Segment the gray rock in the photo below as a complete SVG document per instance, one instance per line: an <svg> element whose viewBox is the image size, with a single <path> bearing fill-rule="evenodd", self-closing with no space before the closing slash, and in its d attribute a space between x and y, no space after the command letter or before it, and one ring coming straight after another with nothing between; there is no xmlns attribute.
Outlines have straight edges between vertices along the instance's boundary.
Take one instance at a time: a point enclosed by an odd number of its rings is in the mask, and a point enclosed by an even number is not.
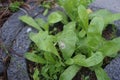
<svg viewBox="0 0 120 80"><path fill-rule="evenodd" d="M26 26L23 27L25 28L22 28L21 32L17 35L14 41L12 48L15 52L16 53L18 53L23 56L24 54L28 49L31 42L28 35L30 31L31 33L32 29L33 28Z"/></svg>
<svg viewBox="0 0 120 80"><path fill-rule="evenodd" d="M19 11L14 14L6 21L1 29L1 34L0 35L6 47L10 47L11 46L13 41L17 35L21 30L24 26L22 22L18 19L18 17L24 15L24 12L23 11ZM14 34L13 35L13 33L14 33Z"/></svg>
<svg viewBox="0 0 120 80"><path fill-rule="evenodd" d="M1 76L4 70L4 66L1 60L0 61L0 76Z"/></svg>
<svg viewBox="0 0 120 80"><path fill-rule="evenodd" d="M28 49L31 42L29 38L28 37L27 29L31 28L29 27L26 27L22 28L22 29L19 33L14 40L12 48L14 52L12 54L12 58L10 62L10 64L7 71L8 76L8 80L29 80L29 79L26 66L27 66L26 63L25 58L23 56L24 54ZM14 54L16 53L19 55Z"/></svg>
<svg viewBox="0 0 120 80"><path fill-rule="evenodd" d="M110 64L109 64L105 67L105 71L109 74L108 75L111 79L112 80L120 80L120 56L118 56L118 57L111 61Z"/></svg>
<svg viewBox="0 0 120 80"><path fill-rule="evenodd" d="M14 43L16 39L16 38L22 30L24 28L24 24L19 20L20 15L21 16L26 14L21 10L15 13L6 21L1 29L2 34L0 34L1 37L4 44L7 50L8 49L10 48L11 50L14 45ZM29 77L27 71L25 58L19 56L15 54L16 52L16 51L20 51L19 48L18 50L17 48L13 54L11 51L10 55L11 53L11 60L7 71L8 79L9 80L29 80ZM16 53L20 55L21 55L22 52L23 54L23 50L21 48L21 52L21 53ZM5 54L4 52L1 54Z"/></svg>
<svg viewBox="0 0 120 80"><path fill-rule="evenodd" d="M11 61L7 71L8 80L30 80L28 76L26 65L26 62L24 58L16 55L13 55L11 59Z"/></svg>
<svg viewBox="0 0 120 80"><path fill-rule="evenodd" d="M9 46L12 48L13 52L12 54L11 52L12 58L10 62L10 64L7 71L8 76L8 80L29 80L29 76L28 75L26 65L27 67L26 62L26 61L24 57L23 56L25 52L29 49L29 46L31 42L28 36L29 32L29 31L33 31L31 27L25 26L24 23L23 23L17 18L20 16L13 16L12 19L13 17L15 21L19 21L15 23L19 24L18 23L20 24L16 27L19 29L20 28L19 32L17 34L13 32L11 32L11 36L12 35L16 36L12 39L12 42L8 42L13 45ZM33 17L34 16L38 14L41 9L37 7L33 9L28 11L28 14ZM19 14L23 15L19 12L15 13L18 14ZM7 25L6 27L9 28L11 27ZM22 25L22 27L21 29L19 25ZM9 19L11 20L11 16ZM11 24L13 23L9 23L9 25ZM12 25L15 26L15 24Z"/></svg>
<svg viewBox="0 0 120 80"><path fill-rule="evenodd" d="M90 5L90 9L91 8L94 10L102 8L100 9L104 8L102 9L107 9L115 13L116 12L120 12L120 0L96 0Z"/></svg>

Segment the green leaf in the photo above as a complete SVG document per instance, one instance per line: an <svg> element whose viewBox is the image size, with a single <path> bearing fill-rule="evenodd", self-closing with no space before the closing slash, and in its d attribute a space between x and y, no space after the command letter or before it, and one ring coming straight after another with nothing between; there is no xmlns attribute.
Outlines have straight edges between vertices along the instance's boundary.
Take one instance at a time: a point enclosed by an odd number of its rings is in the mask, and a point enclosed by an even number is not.
<svg viewBox="0 0 120 80"><path fill-rule="evenodd" d="M45 79L47 80L51 79L50 78L48 74L49 69L50 65L49 66L47 65L46 65L42 67L41 71L42 77L43 75Z"/></svg>
<svg viewBox="0 0 120 80"><path fill-rule="evenodd" d="M80 67L76 65L72 65L70 66L60 75L60 79L58 80L72 80L77 73L81 67Z"/></svg>
<svg viewBox="0 0 120 80"><path fill-rule="evenodd" d="M67 15L63 12L61 11L57 11L62 17L63 18L61 22L64 24L67 24L68 23L68 19Z"/></svg>
<svg viewBox="0 0 120 80"><path fill-rule="evenodd" d="M120 20L120 13L115 13L117 14L112 14L107 16L104 18L105 24L106 25L111 23L117 20Z"/></svg>
<svg viewBox="0 0 120 80"><path fill-rule="evenodd" d="M83 38L86 34L86 32L83 28L79 33L79 37Z"/></svg>
<svg viewBox="0 0 120 80"><path fill-rule="evenodd" d="M104 22L103 18L99 17L94 17L96 18L93 18L89 26L88 31L88 36L89 34L90 33L98 34L102 35L102 32L104 28Z"/></svg>
<svg viewBox="0 0 120 80"><path fill-rule="evenodd" d="M63 19L61 15L57 12L55 12L51 13L48 17L48 23L53 24L59 22Z"/></svg>
<svg viewBox="0 0 120 80"><path fill-rule="evenodd" d="M13 12L15 12L19 10L21 5L24 4L22 2L14 1L15 2L11 2L9 6L9 9Z"/></svg>
<svg viewBox="0 0 120 80"><path fill-rule="evenodd" d="M107 41L103 44L104 45L100 47L99 51L101 51L102 52L104 56L108 56L113 57L117 55L117 53L120 49L120 37L118 38L116 38L112 40L108 41Z"/></svg>
<svg viewBox="0 0 120 80"><path fill-rule="evenodd" d="M31 61L38 63L45 64L46 62L46 60L39 56L35 54L35 51L31 52L33 53L28 52L25 54L25 58L26 58Z"/></svg>
<svg viewBox="0 0 120 80"><path fill-rule="evenodd" d="M33 75L33 79L35 80L39 80L39 70L37 69L36 68Z"/></svg>
<svg viewBox="0 0 120 80"><path fill-rule="evenodd" d="M53 64L57 63L56 62L56 61L51 53L45 52L44 51L44 56L46 60Z"/></svg>
<svg viewBox="0 0 120 80"><path fill-rule="evenodd" d="M94 66L98 64L103 61L104 58L101 52L95 52L97 53L93 53L90 57L86 58L85 57L84 55L79 54L74 57L73 56L73 60L72 58L67 60L66 63L67 64L69 65L76 64L80 66L89 67Z"/></svg>
<svg viewBox="0 0 120 80"><path fill-rule="evenodd" d="M75 48L76 40L77 40L75 30L75 22L72 22L68 23L68 24L64 26L63 32L58 36L58 41L61 52L62 50L62 54L64 58L65 59L70 58L74 52Z"/></svg>
<svg viewBox="0 0 120 80"><path fill-rule="evenodd" d="M35 19L35 20L39 26L46 30L49 30L49 26L48 23L43 20L44 19L39 18L37 19Z"/></svg>
<svg viewBox="0 0 120 80"><path fill-rule="evenodd" d="M93 55L85 60L86 63L86 67L93 66L98 64L103 61L104 58L101 52L95 52L97 53L93 53Z"/></svg>
<svg viewBox="0 0 120 80"><path fill-rule="evenodd" d="M81 4L78 8L78 12L79 18L77 18L81 20L80 21L79 23L81 23L81 25L85 31L86 30L88 29L88 14L86 8L82 5Z"/></svg>
<svg viewBox="0 0 120 80"><path fill-rule="evenodd" d="M95 73L97 77L97 80L110 80L110 79L104 70L100 67L99 67L95 69Z"/></svg>
<svg viewBox="0 0 120 80"><path fill-rule="evenodd" d="M117 20L120 20L120 13L116 13L112 14L110 11L103 9L98 11L97 11L89 15L90 19L92 19L92 18L97 16L98 17L102 17L104 20L105 26Z"/></svg>
<svg viewBox="0 0 120 80"><path fill-rule="evenodd" d="M98 49L102 44L103 43L102 32L104 28L104 24L103 19L99 17L95 17L95 19L94 17L90 24L88 28L87 37L87 45L93 49L94 50Z"/></svg>
<svg viewBox="0 0 120 80"><path fill-rule="evenodd" d="M37 33L31 33L30 35L30 39L37 45L40 50L46 51L52 53L57 56L59 56L59 55L56 48L55 47L53 41L54 43L54 37L52 35L48 35L48 32L46 31L42 32L44 31L40 31L40 32L36 34Z"/></svg>
<svg viewBox="0 0 120 80"><path fill-rule="evenodd" d="M44 10L43 14L45 17L48 13L49 9L45 9L45 12Z"/></svg>
<svg viewBox="0 0 120 80"><path fill-rule="evenodd" d="M95 17L103 17L103 18L107 16L113 14L111 12L105 9L101 9L101 10L96 11L90 14L89 17L91 19Z"/></svg>
<svg viewBox="0 0 120 80"><path fill-rule="evenodd" d="M77 21L78 19L78 7L79 5L83 5L83 6L87 7L89 3L90 3L94 0L57 0L59 1L59 5L63 7L69 18L73 21Z"/></svg>
<svg viewBox="0 0 120 80"><path fill-rule="evenodd" d="M78 17L77 12L77 6L79 5L80 1L76 0L72 1L74 0L59 0L60 5L63 7L67 14L70 18L72 21L76 20L77 15Z"/></svg>
<svg viewBox="0 0 120 80"><path fill-rule="evenodd" d="M38 30L41 30L40 26L39 26L33 18L27 15L19 17L20 20L29 25L33 27Z"/></svg>

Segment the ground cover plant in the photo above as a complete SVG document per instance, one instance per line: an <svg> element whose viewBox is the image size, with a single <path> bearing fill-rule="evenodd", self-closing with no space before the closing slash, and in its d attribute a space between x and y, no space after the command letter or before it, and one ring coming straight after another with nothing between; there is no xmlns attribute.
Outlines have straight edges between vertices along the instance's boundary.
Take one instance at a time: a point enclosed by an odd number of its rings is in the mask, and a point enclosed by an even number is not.
<svg viewBox="0 0 120 80"><path fill-rule="evenodd" d="M32 41L34 42L37 47L33 51L29 52L26 53L25 56L28 60L32 61L41 66L36 68L33 76L34 80L72 80L77 73L82 67L86 67L95 72L96 75L98 80L110 80L106 73L102 68L103 61L105 57L115 57L120 49L120 39L119 37L111 39L112 40L106 40L102 35L103 30L107 27L108 24L113 24L114 21L120 19L120 14L112 14L112 13L108 11L103 9L95 12L91 12L88 8L87 10L88 5L93 1L91 0L59 0L58 3L64 10L64 12L58 11L52 12L48 17L47 22L42 19L38 18L39 19L34 19L30 17L27 15L20 17L20 20L33 27L38 30L38 33L35 33L31 32L29 36ZM57 24L61 24L64 26L55 25Z"/></svg>

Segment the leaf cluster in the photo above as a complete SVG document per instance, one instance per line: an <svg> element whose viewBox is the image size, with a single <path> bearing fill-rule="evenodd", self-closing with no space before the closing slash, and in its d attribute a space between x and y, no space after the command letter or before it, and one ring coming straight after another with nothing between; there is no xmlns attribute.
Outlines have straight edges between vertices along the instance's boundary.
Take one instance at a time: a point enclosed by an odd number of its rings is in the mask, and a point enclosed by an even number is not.
<svg viewBox="0 0 120 80"><path fill-rule="evenodd" d="M13 2L11 2L9 6L9 9L13 12L14 12L18 11L20 7L23 3L24 2L15 1Z"/></svg>
<svg viewBox="0 0 120 80"><path fill-rule="evenodd" d="M37 63L41 65L41 69L35 71L35 73L34 78L38 79L47 80L72 80L73 78L76 74L81 68L82 67L87 67L94 71L95 71L98 80L110 80L106 73L105 72L102 68L103 59L107 56L111 57L115 57L117 55L117 51L120 50L120 38L115 38L111 40L106 40L106 39L102 37L102 33L108 24L113 24L113 21L118 20L120 19L120 15L119 13L115 14L103 9L95 12L89 12L91 11L87 9L88 4L93 1L89 0L59 0L59 5L66 11L64 12L59 11L53 12L48 16L47 22L42 19L34 19L30 17L27 15L20 17L20 20L33 27L38 30L38 33L33 33L31 32L29 36L31 40L35 43L38 49L34 51L25 53L25 56L27 59ZM53 35L52 33L56 31L59 27L53 25L59 22L61 22L63 25L64 23L63 30ZM54 28L55 29L50 30L50 26L54 26Z"/></svg>

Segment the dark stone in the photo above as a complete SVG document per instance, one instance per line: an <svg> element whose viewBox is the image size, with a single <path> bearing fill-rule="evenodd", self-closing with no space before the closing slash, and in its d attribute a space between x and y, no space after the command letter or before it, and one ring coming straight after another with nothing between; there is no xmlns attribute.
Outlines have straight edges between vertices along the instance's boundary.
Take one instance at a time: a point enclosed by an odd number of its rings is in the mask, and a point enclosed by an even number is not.
<svg viewBox="0 0 120 80"><path fill-rule="evenodd" d="M1 34L0 34L3 41L6 47L10 47L12 44L13 39L14 40L17 35L21 30L24 26L22 22L18 19L18 17L23 15L26 14L22 11L19 11L14 14L6 21L1 29ZM13 35L13 33L14 33L14 34Z"/></svg>
<svg viewBox="0 0 120 80"><path fill-rule="evenodd" d="M95 0L89 7L93 9L94 10L96 10L97 8L97 10L101 8L102 9L106 9L112 11L113 13L120 12L120 0Z"/></svg>
<svg viewBox="0 0 120 80"><path fill-rule="evenodd" d="M15 23L19 23L20 22L19 26L20 25L22 25L22 27L17 34L12 33L10 34L15 36L12 42L11 41L12 46L11 47L13 51L13 53L11 53L12 57L7 71L8 76L8 80L29 80L29 76L28 75L26 65L27 67L26 62L26 61L24 57L23 57L25 52L28 51L29 47L29 46L31 42L28 36L29 32L29 31L33 31L34 30L30 27L23 25L25 24L21 22L18 18L18 16L12 16L16 19L13 20L18 21L16 20L20 21ZM33 9L28 11L28 14L33 17L33 16L38 15L36 14L40 11L40 7L38 10L38 7L36 7ZM20 14L19 12L15 14ZM19 28L21 27L17 26L19 30ZM9 25L11 24L10 22ZM6 26L9 27L11 26Z"/></svg>
<svg viewBox="0 0 120 80"><path fill-rule="evenodd" d="M0 76L1 76L4 70L4 66L2 61L0 59Z"/></svg>
<svg viewBox="0 0 120 80"><path fill-rule="evenodd" d="M109 74L108 75L111 79L112 80L120 80L120 54L119 56L111 61L110 64L109 64L105 67L105 71Z"/></svg>
<svg viewBox="0 0 120 80"><path fill-rule="evenodd" d="M11 61L7 71L8 80L30 80L28 75L26 66L26 62L24 58L16 55L13 55L11 59Z"/></svg>
<svg viewBox="0 0 120 80"><path fill-rule="evenodd" d="M22 28L21 32L17 35L14 41L12 48L15 52L16 53L20 54L21 55L22 55L28 50L29 46L29 45L31 42L28 35L29 32L32 31L32 28L31 28L27 26L23 27L25 28Z"/></svg>

